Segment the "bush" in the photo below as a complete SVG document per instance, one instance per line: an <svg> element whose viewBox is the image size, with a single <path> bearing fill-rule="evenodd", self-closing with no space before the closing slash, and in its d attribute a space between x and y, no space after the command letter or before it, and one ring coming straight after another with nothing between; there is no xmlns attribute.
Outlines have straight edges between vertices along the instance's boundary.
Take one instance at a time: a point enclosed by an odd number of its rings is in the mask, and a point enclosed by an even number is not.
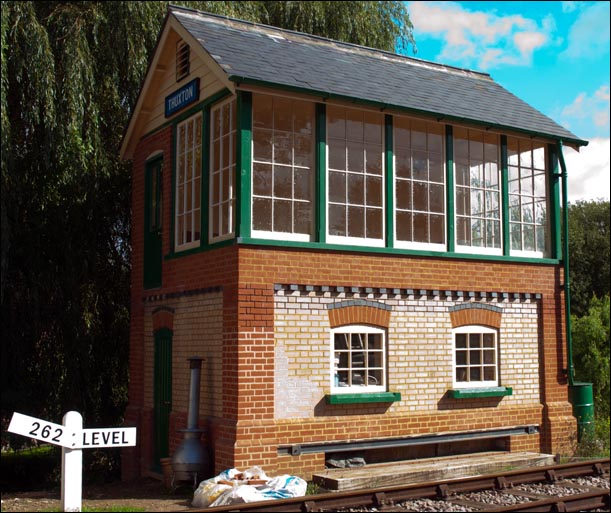
<svg viewBox="0 0 611 513"><path fill-rule="evenodd" d="M0 462L0 479L2 492L13 491L26 491L57 487L61 482L61 448L50 445L45 445L24 450L3 452Z"/></svg>
<svg viewBox="0 0 611 513"><path fill-rule="evenodd" d="M584 430L582 437L577 446L575 456L585 458L610 458L610 422L609 417L604 418L599 416L594 419L594 430Z"/></svg>

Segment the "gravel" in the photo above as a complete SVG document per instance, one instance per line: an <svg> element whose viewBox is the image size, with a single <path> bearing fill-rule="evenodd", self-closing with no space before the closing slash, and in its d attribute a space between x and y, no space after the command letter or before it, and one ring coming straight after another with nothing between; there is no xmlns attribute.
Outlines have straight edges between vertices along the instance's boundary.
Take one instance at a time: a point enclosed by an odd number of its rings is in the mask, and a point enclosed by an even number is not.
<svg viewBox="0 0 611 513"><path fill-rule="evenodd" d="M482 511L482 508L471 507L466 504L460 504L461 501L478 503L486 505L503 506L514 505L537 500L535 497L527 497L517 494L513 495L511 490L535 495L561 497L581 493L587 490L582 488L595 487L609 490L609 476L601 477L587 477L568 479L551 484L541 483L519 485L513 488L509 488L503 492L491 490L451 495L447 500L439 499L417 499L403 502L395 506L406 512L463 512ZM336 510L340 512L378 512L377 508L354 507Z"/></svg>

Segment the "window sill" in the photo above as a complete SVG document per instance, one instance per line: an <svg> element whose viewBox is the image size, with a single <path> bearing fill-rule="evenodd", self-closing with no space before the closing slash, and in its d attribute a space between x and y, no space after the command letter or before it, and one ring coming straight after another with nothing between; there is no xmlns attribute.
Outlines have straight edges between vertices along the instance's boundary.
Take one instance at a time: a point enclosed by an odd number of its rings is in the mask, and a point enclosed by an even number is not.
<svg viewBox="0 0 611 513"><path fill-rule="evenodd" d="M514 393L511 387L487 387L483 388L472 388L452 389L448 390L450 397L457 399L470 398L495 397L510 396Z"/></svg>
<svg viewBox="0 0 611 513"><path fill-rule="evenodd" d="M392 402L401 401L401 394L397 392L379 392L377 393L365 393L343 394L328 394L325 396L327 404L348 404L371 403Z"/></svg>

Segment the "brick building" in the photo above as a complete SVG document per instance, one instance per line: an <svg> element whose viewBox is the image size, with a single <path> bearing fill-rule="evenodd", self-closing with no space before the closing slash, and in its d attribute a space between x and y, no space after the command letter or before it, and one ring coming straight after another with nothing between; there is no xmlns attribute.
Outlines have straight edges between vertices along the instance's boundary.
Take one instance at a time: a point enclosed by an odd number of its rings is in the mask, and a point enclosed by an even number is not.
<svg viewBox="0 0 611 513"><path fill-rule="evenodd" d="M559 163L563 144L577 148L587 144L495 83L489 75L177 7L170 7L120 151L122 158L133 161L133 204L130 384L126 424L139 427L139 446L124 451L124 478L159 471L159 459L172 454L186 428L190 355L203 356L199 423L216 472L231 467L262 466L269 475L285 471L306 477L323 468L330 454L360 452L368 462L492 449L554 453L569 451L577 427L568 398L560 211L562 181Z"/></svg>

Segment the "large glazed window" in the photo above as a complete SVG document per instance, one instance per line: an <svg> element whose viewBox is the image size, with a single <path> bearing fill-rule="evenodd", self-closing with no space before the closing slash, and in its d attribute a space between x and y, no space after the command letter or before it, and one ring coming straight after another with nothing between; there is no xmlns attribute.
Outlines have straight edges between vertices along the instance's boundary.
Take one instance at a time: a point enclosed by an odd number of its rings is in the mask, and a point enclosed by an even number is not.
<svg viewBox="0 0 611 513"><path fill-rule="evenodd" d="M476 253L501 254L502 250L499 145L498 135L475 130L470 130L454 127L455 200L456 224L456 245L462 251Z"/></svg>
<svg viewBox="0 0 611 513"><path fill-rule="evenodd" d="M331 387L332 393L378 392L386 390L386 366L385 331L381 329L362 325L351 325L332 330L331 336L332 350L332 380Z"/></svg>
<svg viewBox="0 0 611 513"><path fill-rule="evenodd" d="M289 98L259 94L253 94L252 225L252 235L267 238L304 241L310 241L313 230L313 218L315 107L315 103Z"/></svg>
<svg viewBox="0 0 611 513"><path fill-rule="evenodd" d="M202 143L202 114L198 113L177 125L176 132L176 153L175 212L175 250L179 251L199 246L201 234L201 191Z"/></svg>
<svg viewBox="0 0 611 513"><path fill-rule="evenodd" d="M218 241L232 237L235 229L234 209L235 211L235 151L236 145L235 110L236 100L228 100L212 108L211 113L210 180L210 204L209 237L210 242Z"/></svg>
<svg viewBox="0 0 611 513"><path fill-rule="evenodd" d="M382 246L384 241L384 212L383 117L381 113L327 105L328 181L328 200L327 204L328 242L345 243L360 245Z"/></svg>
<svg viewBox="0 0 611 513"><path fill-rule="evenodd" d="M443 137L444 133L444 125L415 120L395 115L394 122L394 138L395 178L394 184L395 200L395 238L397 247L439 250L445 250L445 174Z"/></svg>
<svg viewBox="0 0 611 513"><path fill-rule="evenodd" d="M529 140L507 137L509 202L511 245L511 253L515 255L540 257L548 255L548 220L546 166L546 149L544 144Z"/></svg>
<svg viewBox="0 0 611 513"><path fill-rule="evenodd" d="M454 388L472 388L498 386L499 382L498 369L497 331L493 329L476 325L457 328L453 330L454 364Z"/></svg>

